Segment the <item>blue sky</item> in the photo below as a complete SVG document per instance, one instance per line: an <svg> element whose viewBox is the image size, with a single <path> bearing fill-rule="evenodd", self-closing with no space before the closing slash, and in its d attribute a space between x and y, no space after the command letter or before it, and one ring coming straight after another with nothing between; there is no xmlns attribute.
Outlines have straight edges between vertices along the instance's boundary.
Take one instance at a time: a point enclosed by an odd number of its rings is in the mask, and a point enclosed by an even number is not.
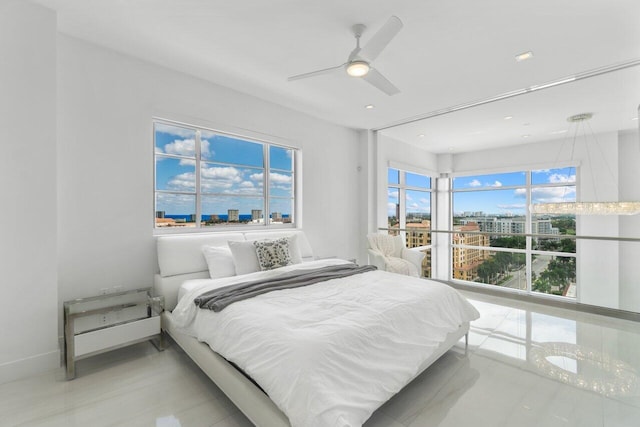
<svg viewBox="0 0 640 427"><path fill-rule="evenodd" d="M251 214L252 209L264 210L263 195L264 173L262 167L264 163L263 145L209 132L201 131L201 189L203 193L202 213L206 215L211 214L226 214L228 209L239 209L241 214ZM196 183L195 156L195 130L156 123L155 142L156 162L156 188L160 190L187 192L194 192ZM293 179L293 150L270 145L269 154L271 167L270 178L271 211L289 215L292 211ZM195 197L191 195L158 193L156 202L158 210L163 210L168 214L189 214L195 212ZM160 154L181 156L181 158L168 158Z"/></svg>
<svg viewBox="0 0 640 427"><path fill-rule="evenodd" d="M455 214L460 214L464 212L477 212L481 211L486 214L507 215L524 215L526 210L526 172L511 172L459 177L454 178L453 183L454 190L475 190L455 192L453 196L453 209ZM532 199L534 203L541 202L575 201L575 167L552 169L533 171L531 176L532 188ZM407 212L429 212L430 207L428 198L418 196L425 193L407 190ZM388 215L395 215L395 206L398 196L397 190L389 187L388 194ZM388 178L390 183L397 182L396 174L391 169ZM415 186L417 181L407 176L406 182L408 186Z"/></svg>

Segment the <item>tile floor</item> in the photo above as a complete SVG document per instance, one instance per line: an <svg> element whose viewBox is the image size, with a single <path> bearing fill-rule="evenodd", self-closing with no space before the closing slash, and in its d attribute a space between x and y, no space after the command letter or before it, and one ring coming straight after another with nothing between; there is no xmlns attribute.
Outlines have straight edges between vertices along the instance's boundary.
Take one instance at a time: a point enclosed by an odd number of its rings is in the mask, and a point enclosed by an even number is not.
<svg viewBox="0 0 640 427"><path fill-rule="evenodd" d="M640 324L633 322L471 293L464 293L481 313L481 318L472 324L467 355L462 341L375 413L364 427L402 427L527 426L640 427ZM77 362L77 379L65 382L63 369L0 386L0 426L63 426L250 427L250 423L221 392L175 345L159 353L147 342Z"/></svg>

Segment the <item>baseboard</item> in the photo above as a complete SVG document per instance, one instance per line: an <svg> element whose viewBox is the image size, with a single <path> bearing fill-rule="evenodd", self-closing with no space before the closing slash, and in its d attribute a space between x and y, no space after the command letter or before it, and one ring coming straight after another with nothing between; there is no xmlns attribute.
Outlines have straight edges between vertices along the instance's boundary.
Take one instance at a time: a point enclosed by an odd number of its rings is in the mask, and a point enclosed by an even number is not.
<svg viewBox="0 0 640 427"><path fill-rule="evenodd" d="M0 364L0 384L30 377L45 372L60 368L60 351L56 350L50 352L37 355L26 358Z"/></svg>

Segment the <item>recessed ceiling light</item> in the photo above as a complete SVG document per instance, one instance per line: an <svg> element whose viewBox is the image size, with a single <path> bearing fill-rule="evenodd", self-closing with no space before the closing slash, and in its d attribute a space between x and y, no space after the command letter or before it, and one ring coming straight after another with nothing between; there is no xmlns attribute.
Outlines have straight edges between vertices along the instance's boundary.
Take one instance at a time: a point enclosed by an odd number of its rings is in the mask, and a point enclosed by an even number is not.
<svg viewBox="0 0 640 427"><path fill-rule="evenodd" d="M636 118L632 118L632 121L637 121L638 119L638 117L634 117Z"/></svg>
<svg viewBox="0 0 640 427"><path fill-rule="evenodd" d="M567 132L567 130L565 129L561 130L559 130L550 132L550 134L554 135L558 134L562 134Z"/></svg>
<svg viewBox="0 0 640 427"><path fill-rule="evenodd" d="M522 138L528 138L532 135L524 134L526 135L522 135Z"/></svg>
<svg viewBox="0 0 640 427"><path fill-rule="evenodd" d="M372 104L369 104L364 107L367 109L373 109L376 107Z"/></svg>
<svg viewBox="0 0 640 427"><path fill-rule="evenodd" d="M419 134L418 137L420 138L424 138L425 136L425 134Z"/></svg>
<svg viewBox="0 0 640 427"><path fill-rule="evenodd" d="M504 120L510 120L514 117L512 116L506 116L505 115Z"/></svg>
<svg viewBox="0 0 640 427"><path fill-rule="evenodd" d="M527 51L519 54L515 56L515 60L518 62L524 61L529 59L533 57L533 53L531 51Z"/></svg>

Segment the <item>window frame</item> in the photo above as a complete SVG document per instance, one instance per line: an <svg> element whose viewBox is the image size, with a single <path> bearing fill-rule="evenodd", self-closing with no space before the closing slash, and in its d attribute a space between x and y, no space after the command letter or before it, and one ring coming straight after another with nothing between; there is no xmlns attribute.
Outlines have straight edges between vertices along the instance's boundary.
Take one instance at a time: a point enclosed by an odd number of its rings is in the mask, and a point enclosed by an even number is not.
<svg viewBox="0 0 640 427"><path fill-rule="evenodd" d="M535 219L529 208L533 200L533 190L537 188L556 188L570 186L575 187L575 199L577 200L579 192L579 163L568 163L551 166L530 166L513 169L490 171L473 171L452 175L449 184L450 201L449 212L450 217L449 242L450 257L448 279L453 282L499 290L506 292L523 293L547 298L578 301L580 289L579 285L578 252L577 247L575 252L560 252L533 248L533 223ZM455 244L453 240L456 233L454 221L455 215L454 197L456 193L493 191L497 189L502 190L513 190L525 187L526 193L524 215L524 233L515 233L514 236L523 235L526 239L526 244L524 248L507 248L487 246L486 247L461 244ZM487 250L493 252L505 252L525 255L525 289L503 287L499 285L458 279L454 278L454 248ZM574 259L576 294L572 296L557 295L533 290L532 269L533 256L569 257ZM489 175L504 173L519 173L525 173L525 183L494 188L489 186L484 186L480 188L454 188L454 182L455 178ZM533 172L549 169L554 169L573 168L576 176L572 182L556 183L532 183ZM498 231L491 232L480 232L487 236L504 234ZM574 217L577 230L579 214ZM563 235L559 235L561 239Z"/></svg>
<svg viewBox="0 0 640 427"><path fill-rule="evenodd" d="M286 229L297 228L301 222L300 214L301 210L299 202L300 198L301 154L301 149L295 146L234 132L162 118L152 117L153 169L153 222L152 227L154 235L235 231L243 231L271 229ZM209 196L261 198L264 222L254 224L227 224L219 227L205 225L202 219L202 209L203 197ZM213 192L204 192L201 186L202 164L213 164L261 171L263 175L263 187L261 193L248 195L236 194L220 194ZM262 149L262 166L242 165L219 160L202 158L202 132L236 139L255 144L260 144ZM195 197L195 221L193 226L179 227L157 227L157 194L166 194L189 195ZM194 171L195 175L195 188L194 192L174 190L161 190L157 188L157 157L177 159L185 159L195 161ZM175 127L194 131L194 157L162 153L157 153L156 130L157 124ZM274 170L291 174L291 197L279 196L271 196L270 191L270 173ZM291 208L291 222L271 224L270 199L285 200L290 200ZM291 151L292 155L290 171L272 167L270 163L270 147L276 147Z"/></svg>
<svg viewBox="0 0 640 427"><path fill-rule="evenodd" d="M434 257L434 247L432 230L435 223L435 218L436 188L435 190L436 180L435 173L424 171L418 171L405 167L393 164L387 165L386 199L388 204L388 199L389 189L393 188L398 191L398 225L399 233L405 242L407 241L407 225L406 220L407 216L406 201L407 191L417 191L429 194L429 215L430 227L428 231L429 237L429 244L407 248L418 250L425 253L425 259L430 259L428 269L433 272ZM429 187L422 187L407 185L406 173L427 177L429 180ZM389 170L393 170L398 172L398 184L389 182ZM389 224L389 216L387 211L386 226L389 234L393 231Z"/></svg>

